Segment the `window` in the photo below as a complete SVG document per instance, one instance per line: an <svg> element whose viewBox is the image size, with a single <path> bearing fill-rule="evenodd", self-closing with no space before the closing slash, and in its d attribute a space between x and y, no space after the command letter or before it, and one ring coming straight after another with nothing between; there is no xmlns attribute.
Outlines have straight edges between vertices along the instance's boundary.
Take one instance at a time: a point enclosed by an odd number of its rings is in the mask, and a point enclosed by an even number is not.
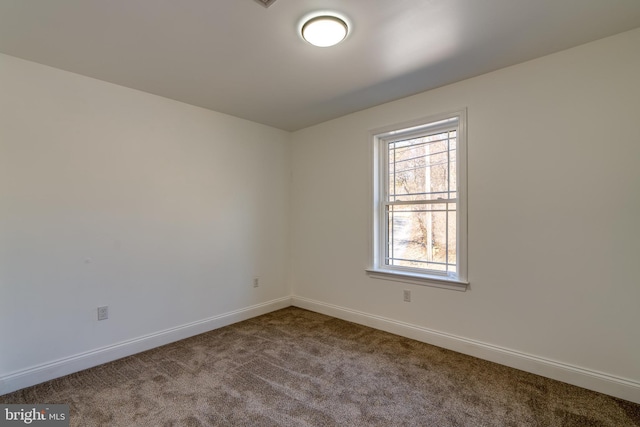
<svg viewBox="0 0 640 427"><path fill-rule="evenodd" d="M373 246L372 267L366 271L373 277L466 290L466 111L459 111L372 132L374 173L373 186Z"/></svg>

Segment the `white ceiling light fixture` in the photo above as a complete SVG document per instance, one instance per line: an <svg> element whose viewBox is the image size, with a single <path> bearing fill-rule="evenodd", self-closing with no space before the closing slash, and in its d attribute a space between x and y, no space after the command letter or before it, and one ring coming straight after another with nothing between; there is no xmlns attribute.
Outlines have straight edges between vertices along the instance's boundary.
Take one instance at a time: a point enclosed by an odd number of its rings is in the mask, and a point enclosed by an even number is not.
<svg viewBox="0 0 640 427"><path fill-rule="evenodd" d="M349 30L347 23L341 18L333 15L325 14L321 14L313 17L305 21L301 29L301 34L304 40L315 46L322 47L327 47L336 45L345 39Z"/></svg>

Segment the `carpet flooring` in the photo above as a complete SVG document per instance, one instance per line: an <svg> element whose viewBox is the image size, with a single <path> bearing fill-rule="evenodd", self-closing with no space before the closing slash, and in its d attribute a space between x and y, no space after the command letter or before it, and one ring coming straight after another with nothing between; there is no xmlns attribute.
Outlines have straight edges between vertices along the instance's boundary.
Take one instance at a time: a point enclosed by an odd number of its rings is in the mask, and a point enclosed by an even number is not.
<svg viewBox="0 0 640 427"><path fill-rule="evenodd" d="M640 426L640 405L394 335L294 307L268 314L2 396L0 403L69 403L71 426L448 426Z"/></svg>

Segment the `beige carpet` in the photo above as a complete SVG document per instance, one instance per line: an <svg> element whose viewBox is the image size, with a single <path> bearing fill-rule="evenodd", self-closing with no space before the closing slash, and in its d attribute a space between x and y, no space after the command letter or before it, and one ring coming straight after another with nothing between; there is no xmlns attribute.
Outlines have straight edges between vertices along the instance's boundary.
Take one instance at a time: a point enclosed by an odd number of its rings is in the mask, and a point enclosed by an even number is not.
<svg viewBox="0 0 640 427"><path fill-rule="evenodd" d="M70 405L72 426L425 426L640 426L640 405L635 404L376 330L296 308L288 308L0 397L0 403L65 403Z"/></svg>

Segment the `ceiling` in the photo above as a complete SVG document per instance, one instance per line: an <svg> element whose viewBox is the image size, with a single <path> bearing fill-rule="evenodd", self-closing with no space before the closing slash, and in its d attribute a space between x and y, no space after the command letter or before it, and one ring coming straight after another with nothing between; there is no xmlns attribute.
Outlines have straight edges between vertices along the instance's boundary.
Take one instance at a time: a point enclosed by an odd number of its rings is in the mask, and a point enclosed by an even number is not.
<svg viewBox="0 0 640 427"><path fill-rule="evenodd" d="M640 27L640 0L277 0L268 9L255 0L0 0L0 52L283 129L293 131L356 111L625 31ZM298 24L307 13L329 9L345 15L353 26L346 42L331 48L315 48L298 37Z"/></svg>

